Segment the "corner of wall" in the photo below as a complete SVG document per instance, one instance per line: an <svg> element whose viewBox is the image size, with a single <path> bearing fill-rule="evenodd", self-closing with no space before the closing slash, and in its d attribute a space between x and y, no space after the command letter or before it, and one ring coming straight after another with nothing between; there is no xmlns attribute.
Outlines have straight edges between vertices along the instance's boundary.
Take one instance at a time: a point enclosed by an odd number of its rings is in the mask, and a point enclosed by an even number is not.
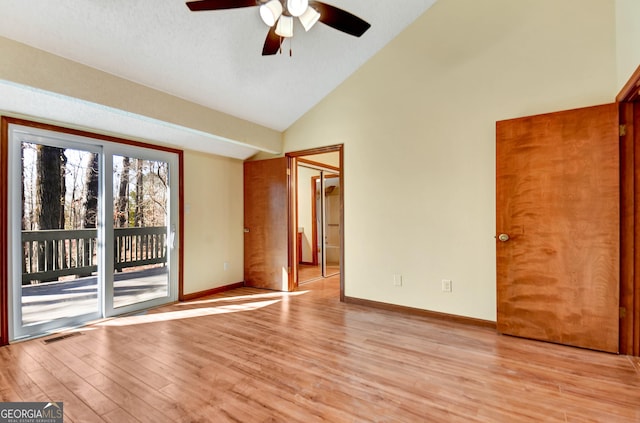
<svg viewBox="0 0 640 423"><path fill-rule="evenodd" d="M616 43L617 86L620 90L626 83L640 64L640 24L640 1L636 0L616 0L615 4L616 12Z"/></svg>

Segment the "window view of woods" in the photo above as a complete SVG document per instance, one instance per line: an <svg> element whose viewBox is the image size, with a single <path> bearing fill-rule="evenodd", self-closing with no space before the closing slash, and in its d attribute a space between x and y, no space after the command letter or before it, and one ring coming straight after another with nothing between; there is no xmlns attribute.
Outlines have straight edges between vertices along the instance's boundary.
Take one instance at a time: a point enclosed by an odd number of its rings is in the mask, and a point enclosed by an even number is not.
<svg viewBox="0 0 640 423"><path fill-rule="evenodd" d="M98 176L99 154L29 143L22 143L22 198L22 230L41 230L95 228L97 221L98 193L99 185Z"/></svg>
<svg viewBox="0 0 640 423"><path fill-rule="evenodd" d="M22 207L23 285L54 281L62 277L91 275L96 269L96 232L99 182L98 175L99 157L96 153L23 142L21 146L22 170L21 178L22 186ZM81 229L85 231L67 231Z"/></svg>
<svg viewBox="0 0 640 423"><path fill-rule="evenodd" d="M100 155L93 152L23 142L21 146L22 168L22 201L23 284L34 284L92 275L97 271L97 228L99 224ZM168 201L168 163L114 155L113 160L113 204L115 239L115 270L120 272L141 266L164 265L166 256L166 224ZM127 232L126 228L140 228L140 230Z"/></svg>
<svg viewBox="0 0 640 423"><path fill-rule="evenodd" d="M114 208L115 212L114 221L114 226L120 228L133 227L164 226L167 213L168 166L166 162L152 161L119 156L114 156L114 191L117 186L117 192L114 192Z"/></svg>

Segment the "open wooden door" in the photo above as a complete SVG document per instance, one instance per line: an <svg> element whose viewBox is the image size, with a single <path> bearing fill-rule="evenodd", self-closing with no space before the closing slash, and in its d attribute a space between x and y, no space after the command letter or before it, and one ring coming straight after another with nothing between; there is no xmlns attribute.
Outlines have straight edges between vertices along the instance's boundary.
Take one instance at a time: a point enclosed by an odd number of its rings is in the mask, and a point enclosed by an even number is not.
<svg viewBox="0 0 640 423"><path fill-rule="evenodd" d="M292 291L292 284L289 259L289 203L288 190L289 186L288 157L274 159L244 162L244 169L244 281L246 286L284 291Z"/></svg>
<svg viewBox="0 0 640 423"><path fill-rule="evenodd" d="M618 352L619 304L619 269L620 233L618 109L616 104L605 105L497 122L497 328L501 333L610 352Z"/></svg>

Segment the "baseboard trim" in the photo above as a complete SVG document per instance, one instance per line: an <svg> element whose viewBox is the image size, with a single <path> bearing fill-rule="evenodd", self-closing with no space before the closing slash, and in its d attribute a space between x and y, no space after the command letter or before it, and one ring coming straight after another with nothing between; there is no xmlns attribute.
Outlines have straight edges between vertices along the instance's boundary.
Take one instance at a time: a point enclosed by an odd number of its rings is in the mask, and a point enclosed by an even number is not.
<svg viewBox="0 0 640 423"><path fill-rule="evenodd" d="M448 321L468 325L489 328L496 330L497 329L496 322L480 319L463 316L444 313L404 306L364 299L345 296L343 301L346 303L365 306L390 311L397 312Z"/></svg>
<svg viewBox="0 0 640 423"><path fill-rule="evenodd" d="M189 301L216 294L222 292L242 287L244 287L244 282L235 283L206 290L188 294L183 294L179 301Z"/></svg>

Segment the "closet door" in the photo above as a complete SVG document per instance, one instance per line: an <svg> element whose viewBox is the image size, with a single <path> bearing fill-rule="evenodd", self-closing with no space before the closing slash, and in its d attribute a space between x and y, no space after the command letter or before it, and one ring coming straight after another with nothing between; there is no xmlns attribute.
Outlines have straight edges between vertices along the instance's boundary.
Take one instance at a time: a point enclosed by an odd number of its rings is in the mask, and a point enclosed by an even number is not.
<svg viewBox="0 0 640 423"><path fill-rule="evenodd" d="M501 333L611 352L618 352L619 300L619 248L620 242L618 114L616 103L599 106L497 122L497 327Z"/></svg>

